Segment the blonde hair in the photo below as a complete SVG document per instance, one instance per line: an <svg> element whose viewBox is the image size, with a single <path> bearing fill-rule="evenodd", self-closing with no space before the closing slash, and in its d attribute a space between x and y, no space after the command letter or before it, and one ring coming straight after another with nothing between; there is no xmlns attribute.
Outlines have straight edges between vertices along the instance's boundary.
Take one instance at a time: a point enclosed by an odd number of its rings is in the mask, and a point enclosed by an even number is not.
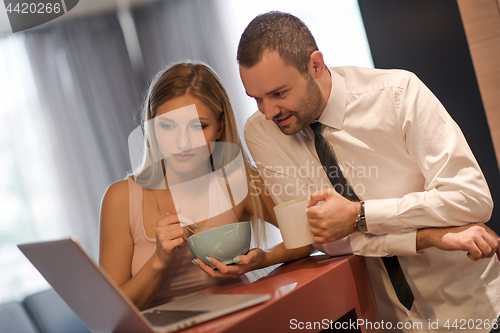
<svg viewBox="0 0 500 333"><path fill-rule="evenodd" d="M243 156L247 185L253 208L253 217L251 221L253 232L254 241L258 246L265 243L265 226L262 207L257 189L251 185L250 169L248 159L242 147L233 110L226 91L215 72L206 65L198 63L177 63L161 70L151 81L141 108L141 125L144 135L144 154L140 166L134 173L136 183L143 188L157 188L163 181L165 176L163 168L159 162L162 158L158 144L155 139L153 122L148 120L155 118L158 107L168 101L188 94L199 99L214 113L219 124L224 116L225 122L221 137L216 141L232 143L236 145ZM215 145L213 156L213 168L217 169L225 165L234 158L235 152L224 145L224 149L219 145Z"/></svg>

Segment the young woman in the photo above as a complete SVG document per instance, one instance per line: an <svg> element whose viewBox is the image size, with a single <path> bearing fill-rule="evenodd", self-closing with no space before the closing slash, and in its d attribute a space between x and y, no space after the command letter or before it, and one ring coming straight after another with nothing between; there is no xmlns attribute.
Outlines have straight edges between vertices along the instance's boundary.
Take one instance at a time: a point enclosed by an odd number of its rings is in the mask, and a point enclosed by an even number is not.
<svg viewBox="0 0 500 333"><path fill-rule="evenodd" d="M217 270L212 269L199 260L195 260L186 244L186 239L191 235L220 225L241 221L251 221L253 237L258 244L265 240L264 227L265 221L276 224L273 209L274 203L263 188L256 171L250 168L243 155L233 112L227 94L215 73L204 64L180 63L158 73L150 85L142 110L142 128L144 132L144 154L139 168L126 179L112 184L104 196L101 209L100 244L100 264L140 310L194 293L215 284L218 278L236 277L251 270L304 257L310 253L310 247L288 250L281 244L266 252L258 247L235 259L236 265L225 265L210 257Z"/></svg>

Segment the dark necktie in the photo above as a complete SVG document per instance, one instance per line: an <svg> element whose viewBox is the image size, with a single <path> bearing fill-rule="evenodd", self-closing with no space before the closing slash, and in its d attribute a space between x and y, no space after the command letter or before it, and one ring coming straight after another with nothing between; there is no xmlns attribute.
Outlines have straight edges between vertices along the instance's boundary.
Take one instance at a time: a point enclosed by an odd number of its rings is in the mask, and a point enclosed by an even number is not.
<svg viewBox="0 0 500 333"><path fill-rule="evenodd" d="M310 126L315 135L314 141L317 154L333 187L339 194L352 201L360 201L358 197L349 184L343 175L334 154L326 141L322 135L322 124L318 122L314 122ZM402 270L399 262L396 256L391 257L383 257L382 259L399 300L407 309L410 309L414 299L414 297Z"/></svg>

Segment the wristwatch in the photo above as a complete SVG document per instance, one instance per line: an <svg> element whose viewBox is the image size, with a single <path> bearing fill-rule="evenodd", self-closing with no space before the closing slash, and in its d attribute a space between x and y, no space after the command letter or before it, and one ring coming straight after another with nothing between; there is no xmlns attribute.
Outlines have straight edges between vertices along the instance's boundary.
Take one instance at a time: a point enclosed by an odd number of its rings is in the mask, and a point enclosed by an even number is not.
<svg viewBox="0 0 500 333"><path fill-rule="evenodd" d="M366 226L365 209L365 203L366 202L362 201L360 203L360 213L355 223L356 227L358 231L365 234L368 233L367 224Z"/></svg>

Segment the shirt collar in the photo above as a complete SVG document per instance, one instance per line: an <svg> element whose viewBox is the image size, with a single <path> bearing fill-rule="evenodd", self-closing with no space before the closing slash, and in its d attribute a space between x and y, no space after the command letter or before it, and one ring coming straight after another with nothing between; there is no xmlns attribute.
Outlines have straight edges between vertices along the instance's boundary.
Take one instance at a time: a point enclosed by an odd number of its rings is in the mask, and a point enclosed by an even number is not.
<svg viewBox="0 0 500 333"><path fill-rule="evenodd" d="M319 122L330 127L340 130L342 129L345 114L346 104L346 94L345 79L339 74L330 68L331 77L332 81L332 85L329 99L326 106L321 115L318 119Z"/></svg>

